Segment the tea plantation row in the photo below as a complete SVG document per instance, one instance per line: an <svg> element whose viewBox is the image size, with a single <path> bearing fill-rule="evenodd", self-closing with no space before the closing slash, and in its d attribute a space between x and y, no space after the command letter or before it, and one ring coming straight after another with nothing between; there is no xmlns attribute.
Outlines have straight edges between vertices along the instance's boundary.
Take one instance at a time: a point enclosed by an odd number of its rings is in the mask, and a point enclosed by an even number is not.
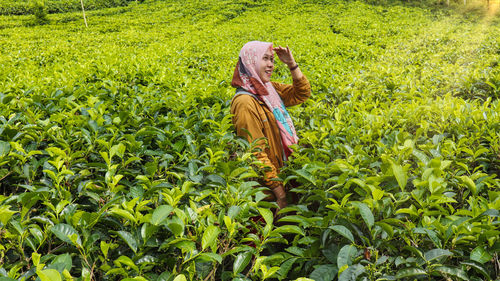
<svg viewBox="0 0 500 281"><path fill-rule="evenodd" d="M461 10L396 2L378 4L349 1L159 1L89 12L87 29L79 13L51 14L49 25L28 27L23 24L30 16L0 16L0 259L0 280L277 280L496 280L499 268L500 120L500 20L493 9ZM252 145L234 135L228 108L234 91L229 85L240 47L249 40L261 40L289 46L313 88L313 96L303 105L290 109L301 141L281 176L298 200L274 216L276 204L264 201L264 189L256 181L262 173L251 152ZM272 79L291 83L288 68L278 63Z"/></svg>
<svg viewBox="0 0 500 281"><path fill-rule="evenodd" d="M36 1L18 0L5 0L0 3L0 15L28 15L33 14L37 6L43 8L48 13L61 13L78 11L82 10L81 1L61 0L40 0ZM84 0L84 8L87 10L93 10L113 7L126 6L133 0Z"/></svg>

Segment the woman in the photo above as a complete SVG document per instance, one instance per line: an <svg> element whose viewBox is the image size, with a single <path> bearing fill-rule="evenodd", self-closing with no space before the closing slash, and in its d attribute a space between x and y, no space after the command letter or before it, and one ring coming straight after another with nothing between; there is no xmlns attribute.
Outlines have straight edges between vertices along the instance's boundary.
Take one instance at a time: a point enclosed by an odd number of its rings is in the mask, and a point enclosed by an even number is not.
<svg viewBox="0 0 500 281"><path fill-rule="evenodd" d="M285 107L297 105L307 100L311 93L309 82L300 69L288 47L279 46L274 49L272 43L253 41L245 44L241 50L231 85L237 89L231 104L232 121L236 129L237 135L245 137L250 142L256 140L261 151L255 152L258 159L268 168L264 177L264 184L271 189L280 208L287 206L285 189L282 182L277 179L277 175L287 158L292 152L290 145L297 143L298 139L291 119ZM293 80L293 85L270 82L271 75L274 69L274 51L279 59L289 67Z"/></svg>

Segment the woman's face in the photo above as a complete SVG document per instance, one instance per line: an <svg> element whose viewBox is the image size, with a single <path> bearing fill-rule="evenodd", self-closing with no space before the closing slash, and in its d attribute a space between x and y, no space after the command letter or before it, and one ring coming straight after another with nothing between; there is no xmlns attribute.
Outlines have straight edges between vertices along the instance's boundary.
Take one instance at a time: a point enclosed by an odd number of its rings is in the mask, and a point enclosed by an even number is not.
<svg viewBox="0 0 500 281"><path fill-rule="evenodd" d="M274 54L272 49L271 48L266 51L266 52L257 64L257 72L262 82L265 83L270 82L270 78L272 73L274 69Z"/></svg>

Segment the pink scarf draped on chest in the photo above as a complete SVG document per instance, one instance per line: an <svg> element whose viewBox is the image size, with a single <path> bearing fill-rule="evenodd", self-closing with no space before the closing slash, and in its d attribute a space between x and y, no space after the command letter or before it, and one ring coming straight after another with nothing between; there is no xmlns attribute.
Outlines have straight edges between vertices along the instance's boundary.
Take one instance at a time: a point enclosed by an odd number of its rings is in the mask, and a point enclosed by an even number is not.
<svg viewBox="0 0 500 281"><path fill-rule="evenodd" d="M263 83L257 72L258 64L263 57L267 50L272 49L272 43L256 41L251 41L244 45L239 54L239 60L235 69L231 85L236 88L241 88L250 93L258 97L268 108L273 114L276 120L279 129L285 155L286 158L293 152L289 146L297 143L298 139L292 120L286 109L284 104L281 98L273 86L271 82Z"/></svg>

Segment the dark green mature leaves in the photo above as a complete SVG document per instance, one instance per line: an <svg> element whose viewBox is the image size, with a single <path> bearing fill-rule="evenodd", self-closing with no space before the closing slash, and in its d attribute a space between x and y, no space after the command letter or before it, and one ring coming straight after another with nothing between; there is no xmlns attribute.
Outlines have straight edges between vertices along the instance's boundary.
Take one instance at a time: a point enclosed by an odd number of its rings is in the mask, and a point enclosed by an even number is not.
<svg viewBox="0 0 500 281"><path fill-rule="evenodd" d="M81 245L81 240L79 235L77 231L71 226L67 224L62 223L60 224L55 225L51 228L51 232L63 241L68 243L77 245Z"/></svg>
<svg viewBox="0 0 500 281"><path fill-rule="evenodd" d="M118 231L117 233L118 235L130 248L132 250L135 252L137 252L138 246L138 242L134 237L133 235L126 231Z"/></svg>
<svg viewBox="0 0 500 281"><path fill-rule="evenodd" d="M443 249L433 249L431 250L430 250L424 254L424 257L426 261L431 261L435 259L439 259L439 258L452 256L453 254L451 251Z"/></svg>
<svg viewBox="0 0 500 281"><path fill-rule="evenodd" d="M346 238L353 243L354 243L354 237L349 229L342 225L333 225L335 226L330 226L330 230L331 229L335 231L339 234Z"/></svg>
<svg viewBox="0 0 500 281"><path fill-rule="evenodd" d="M470 259L479 263L483 264L487 262L492 259L492 257L483 247L479 246L478 245L470 254Z"/></svg>
<svg viewBox="0 0 500 281"><path fill-rule="evenodd" d="M358 208L360 213L368 228L371 229L374 224L374 218L373 214L370 209L366 204L359 202L353 202L352 204Z"/></svg>
<svg viewBox="0 0 500 281"><path fill-rule="evenodd" d="M314 270L309 277L310 278L316 281L327 281L334 280L335 276L337 275L338 269L335 265L329 264L325 265L322 265L316 266Z"/></svg>
<svg viewBox="0 0 500 281"><path fill-rule="evenodd" d="M405 268L400 270L399 270L396 275L397 280L398 279L402 279L412 277L416 277L420 276L427 275L427 273L425 270L417 268Z"/></svg>

